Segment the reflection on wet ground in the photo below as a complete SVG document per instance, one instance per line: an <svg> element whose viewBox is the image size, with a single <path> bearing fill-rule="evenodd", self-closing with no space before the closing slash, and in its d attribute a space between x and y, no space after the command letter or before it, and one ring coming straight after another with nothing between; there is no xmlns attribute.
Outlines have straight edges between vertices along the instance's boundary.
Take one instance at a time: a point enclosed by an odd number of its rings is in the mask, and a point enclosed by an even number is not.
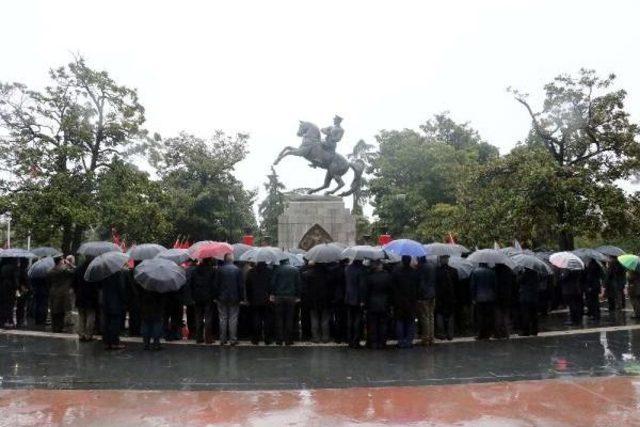
<svg viewBox="0 0 640 427"><path fill-rule="evenodd" d="M393 387L272 391L203 391L199 392L163 391L7 390L0 390L0 425L14 426L71 425L146 426L168 425L195 426L216 424L235 425L316 425L320 426L357 424L376 425L391 425L547 426L632 426L640 424L640 380L630 377L606 377L457 385Z"/></svg>
<svg viewBox="0 0 640 427"><path fill-rule="evenodd" d="M611 332L600 332L504 341L466 342L407 350L354 350L342 347L250 347L232 348L185 346L168 346L161 352L144 352L140 344L129 344L126 350L118 352L105 352L99 342L81 344L75 340L0 334L0 360L1 388L181 390L240 390L299 389L425 385L620 375L640 373L640 330L621 330Z"/></svg>

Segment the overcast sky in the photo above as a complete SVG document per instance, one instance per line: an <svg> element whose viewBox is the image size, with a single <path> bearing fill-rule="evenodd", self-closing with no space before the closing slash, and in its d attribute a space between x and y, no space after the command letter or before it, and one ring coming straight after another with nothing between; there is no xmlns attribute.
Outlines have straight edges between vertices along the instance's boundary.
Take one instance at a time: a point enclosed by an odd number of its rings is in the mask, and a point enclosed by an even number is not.
<svg viewBox="0 0 640 427"><path fill-rule="evenodd" d="M147 128L167 137L184 130L206 137L215 129L250 133L249 156L237 167L237 175L250 188L261 186L277 153L286 145L300 144L295 134L299 118L327 126L336 112L344 117L345 135L337 150L345 155L359 138L371 142L380 129L415 128L435 113L448 110L455 120L467 121L504 154L526 135L530 124L526 114L505 90L509 85L538 96L544 84L561 72L577 72L580 67L594 68L602 74L614 72L619 76L619 85L629 92L627 107L636 121L640 119L640 3L632 1L326 1L83 1L17 1L3 3L0 28L1 52L0 81L20 81L37 88L47 84L47 68L68 63L73 51L83 54L91 67L108 70L118 83L137 88L147 112ZM286 158L277 169L288 188L320 185L324 172L308 170L303 159Z"/></svg>

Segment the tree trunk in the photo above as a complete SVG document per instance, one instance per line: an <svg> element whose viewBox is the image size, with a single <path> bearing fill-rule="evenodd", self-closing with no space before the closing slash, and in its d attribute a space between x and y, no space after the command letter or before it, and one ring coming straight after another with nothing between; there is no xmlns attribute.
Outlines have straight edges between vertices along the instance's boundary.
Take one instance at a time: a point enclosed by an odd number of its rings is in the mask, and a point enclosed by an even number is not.
<svg viewBox="0 0 640 427"><path fill-rule="evenodd" d="M72 241L71 246L72 252L75 253L79 247L82 242L85 229L85 227L76 224L74 228Z"/></svg>
<svg viewBox="0 0 640 427"><path fill-rule="evenodd" d="M63 255L67 255L72 253L73 229L72 223L63 223L62 228L62 239L61 248Z"/></svg>
<svg viewBox="0 0 640 427"><path fill-rule="evenodd" d="M574 235L571 231L563 230L559 232L558 239L558 243L560 251L569 251L574 249ZM566 207L563 202L557 208L558 223L562 228L566 227Z"/></svg>

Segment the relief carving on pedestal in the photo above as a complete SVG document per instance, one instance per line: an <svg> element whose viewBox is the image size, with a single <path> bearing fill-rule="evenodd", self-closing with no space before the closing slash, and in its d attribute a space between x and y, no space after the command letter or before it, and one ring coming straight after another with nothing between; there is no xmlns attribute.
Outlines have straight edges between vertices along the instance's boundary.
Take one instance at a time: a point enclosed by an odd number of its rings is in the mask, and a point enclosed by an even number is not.
<svg viewBox="0 0 640 427"><path fill-rule="evenodd" d="M327 231L318 224L314 224L305 234L300 241L298 245L299 248L307 251L317 244L326 243L330 243L334 241Z"/></svg>

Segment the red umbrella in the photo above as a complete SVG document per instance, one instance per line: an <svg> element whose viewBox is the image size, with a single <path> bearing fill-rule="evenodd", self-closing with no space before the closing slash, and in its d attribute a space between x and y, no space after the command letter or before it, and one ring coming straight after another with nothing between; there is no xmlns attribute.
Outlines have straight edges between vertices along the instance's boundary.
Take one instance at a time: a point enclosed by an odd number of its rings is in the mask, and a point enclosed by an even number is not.
<svg viewBox="0 0 640 427"><path fill-rule="evenodd" d="M208 242L200 244L192 250L190 250L192 258L198 259L209 258L215 258L222 259L226 254L233 253L233 247L227 243L223 242Z"/></svg>

